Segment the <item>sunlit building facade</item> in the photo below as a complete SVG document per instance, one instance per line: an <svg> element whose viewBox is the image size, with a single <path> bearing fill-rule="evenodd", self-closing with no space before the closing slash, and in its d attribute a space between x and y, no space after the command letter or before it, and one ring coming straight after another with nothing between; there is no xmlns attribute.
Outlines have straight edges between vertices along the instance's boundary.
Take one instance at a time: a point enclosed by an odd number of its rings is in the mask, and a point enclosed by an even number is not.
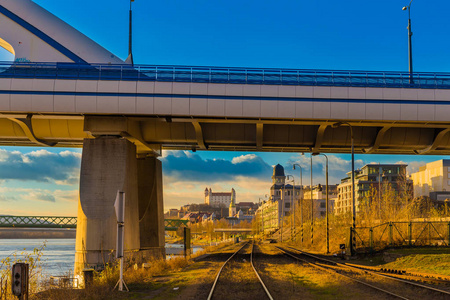
<svg viewBox="0 0 450 300"><path fill-rule="evenodd" d="M211 188L206 188L204 194L205 192L205 204L207 204L213 207L220 207L229 208L232 201L233 196L234 197L234 201L236 201L236 193L233 187L230 192L216 192L214 193Z"/></svg>
<svg viewBox="0 0 450 300"><path fill-rule="evenodd" d="M434 201L443 201L448 198L450 198L450 160L444 159L428 163L420 167L418 172L412 173L411 176L414 186L414 197L426 197L435 198Z"/></svg>
<svg viewBox="0 0 450 300"><path fill-rule="evenodd" d="M389 184L394 193L405 192L413 194L413 187L412 180L407 178L406 170L407 164L367 164L359 170L355 170L355 204L356 212L359 212L359 206L362 200L365 199L371 200L372 198L381 196L379 192L385 184ZM338 196L335 202L334 208L337 215L352 212L352 188L351 171L347 173L347 177L342 179L337 189Z"/></svg>

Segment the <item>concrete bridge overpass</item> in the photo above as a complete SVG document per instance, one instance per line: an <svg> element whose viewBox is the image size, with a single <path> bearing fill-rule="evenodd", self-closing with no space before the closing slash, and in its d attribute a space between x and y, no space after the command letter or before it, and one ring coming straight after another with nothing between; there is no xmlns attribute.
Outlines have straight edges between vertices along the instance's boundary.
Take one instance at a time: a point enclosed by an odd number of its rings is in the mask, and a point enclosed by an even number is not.
<svg viewBox="0 0 450 300"><path fill-rule="evenodd" d="M125 245L129 252L143 256L164 254L164 229L161 162L157 158L163 149L253 151L349 152L351 143L350 127L331 128L335 122L348 122L353 127L356 153L450 154L450 74L415 73L412 85L407 73L383 72L192 67L184 66L131 66L73 28L29 0L1 0L0 9L0 45L16 56L17 63L0 65L0 145L38 145L48 147L83 147L77 229L76 270L110 259L106 253L115 248L116 224L113 206L117 189L126 192Z"/></svg>
<svg viewBox="0 0 450 300"><path fill-rule="evenodd" d="M3 65L4 72L0 73L0 145L29 145L81 147L84 139L103 135L122 136L136 145L139 153L160 153L162 149L250 151L350 152L350 131L348 127L332 128L333 123L345 121L352 125L355 139L355 151L361 153L436 154L447 155L450 151L449 119L450 107L450 74L418 73L414 84L409 84L409 74L388 72L325 71L163 66L138 66L95 64L20 63L13 66Z"/></svg>

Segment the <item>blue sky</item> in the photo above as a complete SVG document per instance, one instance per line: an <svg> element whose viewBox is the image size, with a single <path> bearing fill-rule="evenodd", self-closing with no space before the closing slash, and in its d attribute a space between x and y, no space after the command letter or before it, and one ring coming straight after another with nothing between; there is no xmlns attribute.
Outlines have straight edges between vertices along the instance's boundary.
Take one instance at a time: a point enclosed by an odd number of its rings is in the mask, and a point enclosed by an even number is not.
<svg viewBox="0 0 450 300"><path fill-rule="evenodd" d="M410 1L397 0L361 1L350 0L344 1L233 1L180 0L160 1L137 0L133 2L134 20L134 59L137 64L256 67L397 71L408 71L407 21L408 13L401 8ZM207 186L216 191L236 188L238 201L256 201L268 193L272 166L279 163L287 168L286 173L293 174L298 183L298 171L291 171L293 162L303 165L303 184L309 184L310 161L309 154L281 153L199 152L166 151L163 156L165 209L203 201L203 190ZM76 215L80 158L81 149L0 147L0 214ZM39 4L123 59L128 55L128 14L129 2L125 0L96 1L78 0L34 0ZM450 58L448 54L450 47L448 13L450 9L450 1L425 1L415 0L411 7L414 71L445 72L450 71ZM426 156L356 155L358 167L370 162L391 163L404 162L410 165L409 172L416 170L420 164L447 157ZM350 168L350 155L330 155L330 182L337 183ZM324 183L324 157L314 157L314 183ZM0 50L0 61L12 58Z"/></svg>

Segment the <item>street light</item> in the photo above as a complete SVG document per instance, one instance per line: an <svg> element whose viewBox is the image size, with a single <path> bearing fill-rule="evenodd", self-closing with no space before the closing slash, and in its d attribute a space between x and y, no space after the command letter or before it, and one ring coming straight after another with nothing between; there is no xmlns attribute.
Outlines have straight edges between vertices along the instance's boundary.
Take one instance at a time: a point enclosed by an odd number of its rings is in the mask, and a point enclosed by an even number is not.
<svg viewBox="0 0 450 300"><path fill-rule="evenodd" d="M405 6L401 9L403 10L407 10L408 12L408 28L407 26L408 32L408 41L409 61L409 66L410 80L410 84L412 84L414 83L413 78L413 74L412 76L413 71L412 58L412 38L411 23L410 10L411 4L413 0L411 0L408 6Z"/></svg>
<svg viewBox="0 0 450 300"><path fill-rule="evenodd" d="M314 209L313 190L313 168L312 159L312 155L310 156L311 174L310 182L311 184L310 188L311 204L311 247L313 244L313 234L314 216Z"/></svg>
<svg viewBox="0 0 450 300"><path fill-rule="evenodd" d="M281 229L280 236L281 244L283 241L283 228L284 214L285 196L285 182L283 182L282 197L282 201L281 218Z"/></svg>
<svg viewBox="0 0 450 300"><path fill-rule="evenodd" d="M329 250L329 202L328 177L328 156L322 153L313 153L312 155L314 156L319 155L323 155L326 159L326 238L327 252L325 253L329 254L330 253Z"/></svg>
<svg viewBox="0 0 450 300"><path fill-rule="evenodd" d="M298 166L300 170L300 179L301 197L300 201L301 211L301 219L300 217L301 225L301 242L303 246L303 192L302 175L302 169L300 165L298 164L293 164L293 170L295 170L295 167ZM294 211L294 223L295 221L295 209ZM294 227L295 229L295 226Z"/></svg>
<svg viewBox="0 0 450 300"><path fill-rule="evenodd" d="M291 228L291 240L292 242L294 237L293 230L293 221L292 219L293 215L292 210L293 212L293 205L292 205L295 192L295 179L293 175L286 175L286 176L289 181L289 177L292 177L293 186L292 191L293 192L291 197L290 198L290 210ZM295 223L295 219L294 217L294 221ZM295 210L294 211L295 213Z"/></svg>
<svg viewBox="0 0 450 300"><path fill-rule="evenodd" d="M264 200L263 201L261 205L261 197L259 197L260 206L261 210L261 221L262 227L261 225L262 229L262 237L264 237L264 216L263 211L264 213L263 209L264 210L263 206L264 204ZM268 195L266 193L264 198L265 199L267 199Z"/></svg>
<svg viewBox="0 0 450 300"><path fill-rule="evenodd" d="M134 2L134 0L130 0L129 17L129 38L128 53L129 55L126 61L130 62L132 66L133 64L134 66L132 51L132 2Z"/></svg>
<svg viewBox="0 0 450 300"><path fill-rule="evenodd" d="M356 218L355 197L355 188L354 159L354 140L353 129L351 124L347 122L337 122L332 125L332 128L337 128L343 126L347 126L350 128L351 136L351 149L352 171L352 223L352 239L351 254L353 255L355 245L356 245L355 229L356 227Z"/></svg>

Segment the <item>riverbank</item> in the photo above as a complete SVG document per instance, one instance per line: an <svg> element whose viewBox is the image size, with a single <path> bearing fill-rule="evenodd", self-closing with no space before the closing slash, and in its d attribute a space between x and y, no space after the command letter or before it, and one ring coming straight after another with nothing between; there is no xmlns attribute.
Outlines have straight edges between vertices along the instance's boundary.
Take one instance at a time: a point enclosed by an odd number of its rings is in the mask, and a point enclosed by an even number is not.
<svg viewBox="0 0 450 300"><path fill-rule="evenodd" d="M44 229L40 228L0 228L0 239L76 239L76 228L65 229L67 228L48 228Z"/></svg>

